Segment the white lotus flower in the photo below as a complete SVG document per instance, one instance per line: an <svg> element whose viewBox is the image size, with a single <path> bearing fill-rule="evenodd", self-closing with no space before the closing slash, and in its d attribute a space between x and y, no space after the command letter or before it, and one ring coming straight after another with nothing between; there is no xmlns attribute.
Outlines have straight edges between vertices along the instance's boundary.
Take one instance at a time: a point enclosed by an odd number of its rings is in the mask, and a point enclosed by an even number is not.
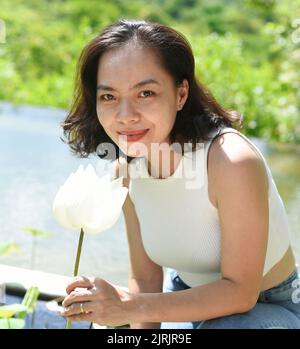
<svg viewBox="0 0 300 349"><path fill-rule="evenodd" d="M122 181L123 177L111 181L109 174L98 178L93 167L90 163L85 170L81 164L76 172L71 174L64 184L60 188L57 193L53 203L53 211L56 218L63 227L73 230L81 231L78 244L73 276L77 276L79 265L84 232L93 234L102 232L113 226L119 218L124 201L125 201L128 189L122 185ZM71 321L68 319L66 328L71 328Z"/></svg>
<svg viewBox="0 0 300 349"><path fill-rule="evenodd" d="M64 184L60 188L53 202L53 211L55 216L61 225L67 229L78 230L83 229L84 232L92 234L99 233L108 229L116 223L120 215L122 207L127 195L128 189L122 186L122 181L123 177L110 181L110 175L106 175L102 177L98 177L93 166L89 164L85 170L81 164L76 172L71 174Z"/></svg>

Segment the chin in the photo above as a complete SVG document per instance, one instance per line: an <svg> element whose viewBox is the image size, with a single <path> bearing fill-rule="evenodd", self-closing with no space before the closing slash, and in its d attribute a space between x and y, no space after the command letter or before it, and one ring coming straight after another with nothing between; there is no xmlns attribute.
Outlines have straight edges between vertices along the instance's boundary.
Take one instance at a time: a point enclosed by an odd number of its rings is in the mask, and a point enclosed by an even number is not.
<svg viewBox="0 0 300 349"><path fill-rule="evenodd" d="M126 156L133 157L143 157L147 155L148 151L148 149L145 144L140 142L135 142L137 143L128 144L127 146L121 145L123 146L119 145L119 147Z"/></svg>
<svg viewBox="0 0 300 349"><path fill-rule="evenodd" d="M144 157L146 155L138 151L134 152L130 151L129 153L128 151L126 152L123 151L124 154L129 157L136 158Z"/></svg>

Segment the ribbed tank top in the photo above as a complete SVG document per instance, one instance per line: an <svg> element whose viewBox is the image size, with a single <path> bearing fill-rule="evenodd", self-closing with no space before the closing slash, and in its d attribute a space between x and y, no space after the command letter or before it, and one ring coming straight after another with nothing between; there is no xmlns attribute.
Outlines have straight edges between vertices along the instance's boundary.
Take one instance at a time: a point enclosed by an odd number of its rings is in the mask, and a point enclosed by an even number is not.
<svg viewBox="0 0 300 349"><path fill-rule="evenodd" d="M209 200L208 191L207 160L208 151L212 140L200 144L195 151L187 148L172 176L163 179L155 178L149 175L147 163L145 157L136 158L131 161L129 168L130 179L129 188L129 195L134 205L139 222L143 244L146 252L153 261L161 266L176 269L182 280L191 287L201 285L221 279L221 229L217 210ZM285 208L274 181L269 167L264 157L258 148L244 135L235 129L226 127L220 130L216 130L209 136L231 132L235 132L246 140L249 144L259 155L263 159L268 177L269 189L268 195L269 203L269 230L267 250L263 274L264 275L283 257L290 244L290 236L288 222ZM197 174L196 181L193 175Z"/></svg>

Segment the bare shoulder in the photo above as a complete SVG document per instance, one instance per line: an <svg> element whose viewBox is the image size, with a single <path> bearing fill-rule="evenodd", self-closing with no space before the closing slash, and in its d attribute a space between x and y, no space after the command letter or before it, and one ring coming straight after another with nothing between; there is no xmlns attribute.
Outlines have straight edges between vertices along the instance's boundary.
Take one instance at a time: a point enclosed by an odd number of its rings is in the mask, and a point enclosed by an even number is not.
<svg viewBox="0 0 300 349"><path fill-rule="evenodd" d="M214 140L210 148L210 156L212 161L225 163L227 162L231 162L235 163L245 161L251 159L255 159L263 163L263 161L260 156L248 142L241 136L237 133L230 132L225 134L221 135Z"/></svg>
<svg viewBox="0 0 300 349"><path fill-rule="evenodd" d="M243 137L236 133L225 133L214 140L211 145L208 156L208 171L211 183L215 193L222 192L222 188L227 187L228 188L233 186L241 188L253 184L253 183L260 184L268 189L268 180L264 161L251 144L246 141ZM216 193L213 197L217 198Z"/></svg>

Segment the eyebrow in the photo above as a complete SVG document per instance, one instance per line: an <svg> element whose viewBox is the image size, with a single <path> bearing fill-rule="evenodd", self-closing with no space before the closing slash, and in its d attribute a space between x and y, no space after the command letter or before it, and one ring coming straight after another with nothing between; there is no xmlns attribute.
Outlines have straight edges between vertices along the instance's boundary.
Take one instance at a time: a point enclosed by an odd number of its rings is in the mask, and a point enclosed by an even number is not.
<svg viewBox="0 0 300 349"><path fill-rule="evenodd" d="M132 90L148 84L156 84L160 85L159 82L153 79L148 79L141 81L129 89ZM103 90L110 91L114 91L116 90L111 87L103 84L99 84L97 87L97 90Z"/></svg>

